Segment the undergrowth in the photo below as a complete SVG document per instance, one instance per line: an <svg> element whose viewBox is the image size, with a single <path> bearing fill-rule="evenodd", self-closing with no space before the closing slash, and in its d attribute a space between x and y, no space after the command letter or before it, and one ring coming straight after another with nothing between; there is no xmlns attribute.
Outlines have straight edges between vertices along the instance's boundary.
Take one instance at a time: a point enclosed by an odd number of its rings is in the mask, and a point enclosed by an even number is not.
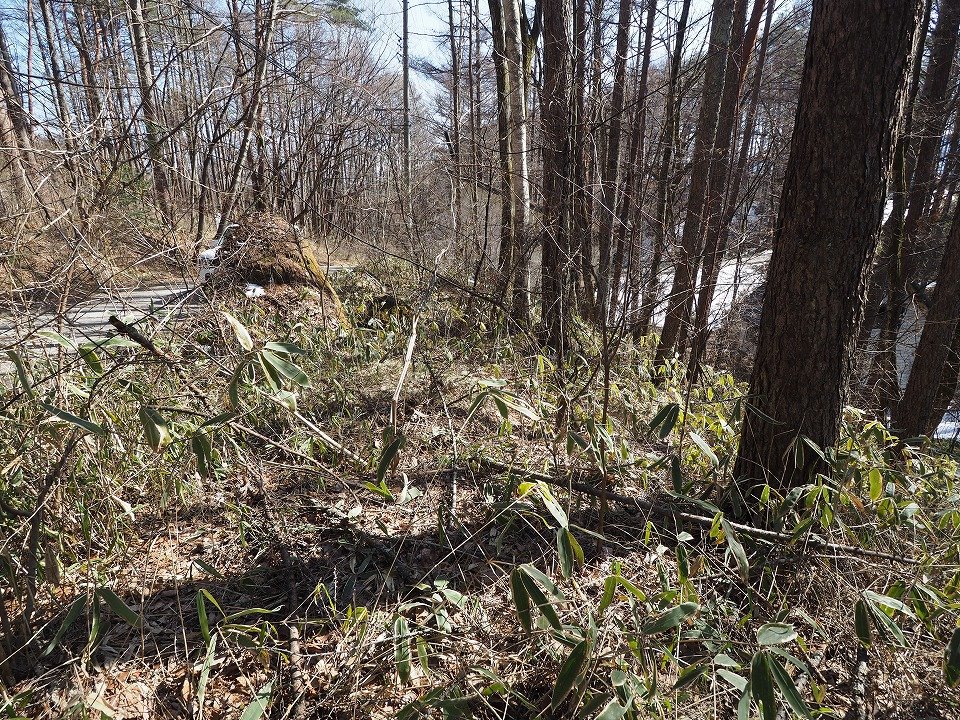
<svg viewBox="0 0 960 720"><path fill-rule="evenodd" d="M1 533L4 714L8 717L214 717L585 718L813 716L957 717L960 673L958 618L960 519L956 457L937 443L907 446L862 411L846 409L839 446L825 449L799 438L794 452L817 454L827 470L784 496L767 486L746 492L730 478L746 390L725 372L710 369L690 388L680 368L655 369L648 341L600 337L585 324L575 325L576 351L560 365L523 333L509 333L490 309L440 288L424 302L413 278L371 267L333 278L355 325L339 325L313 294L265 303L220 296L186 322L158 323L93 347L46 332L57 352L12 351L10 383L2 399ZM408 299L381 313L383 294ZM403 372L416 321L410 372Z"/></svg>

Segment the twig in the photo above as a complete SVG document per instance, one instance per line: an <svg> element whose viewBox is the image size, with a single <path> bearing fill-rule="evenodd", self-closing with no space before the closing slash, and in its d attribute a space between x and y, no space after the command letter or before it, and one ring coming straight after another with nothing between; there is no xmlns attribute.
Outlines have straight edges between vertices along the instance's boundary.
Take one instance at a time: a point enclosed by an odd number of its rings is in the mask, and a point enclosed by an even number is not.
<svg viewBox="0 0 960 720"><path fill-rule="evenodd" d="M501 472L507 472L549 484L554 486L573 490L601 498L605 496L609 500L625 505L634 505L652 515L663 518L684 520L701 527L709 528L713 526L714 518L687 512L667 504L660 503L656 505L648 501L602 490L584 483L562 481L552 476L527 470L520 470L488 458L475 458L483 466ZM839 552L903 564L915 565L920 563L916 559L844 544L834 543L811 537L804 539L807 546L835 552ZM759 528L753 526L735 522L729 522L730 526L739 533L760 540L773 543L790 543L796 539L791 534Z"/></svg>

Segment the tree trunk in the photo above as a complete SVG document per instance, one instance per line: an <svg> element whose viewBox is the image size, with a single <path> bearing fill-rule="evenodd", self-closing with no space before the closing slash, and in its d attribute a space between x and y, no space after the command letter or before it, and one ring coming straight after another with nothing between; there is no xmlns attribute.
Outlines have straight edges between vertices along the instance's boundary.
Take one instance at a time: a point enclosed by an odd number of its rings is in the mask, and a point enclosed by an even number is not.
<svg viewBox="0 0 960 720"><path fill-rule="evenodd" d="M743 482L758 481L782 490L806 482L811 471L818 468L812 452L800 453L796 443L802 435L824 449L834 444L851 369L854 341L861 317L868 271L876 246L895 135L899 127L906 78L922 7L920 0L822 0L814 4L796 119L765 295L757 350L734 476Z"/></svg>
<svg viewBox="0 0 960 720"><path fill-rule="evenodd" d="M609 111L610 117L606 155L601 180L601 219L598 241L600 259L597 282L598 318L601 323L610 322L609 312L612 295L620 293L620 288L612 287L611 276L611 248L614 236L614 222L618 215L617 206L620 163L620 151L625 94L627 57L632 4L631 0L620 0L618 17L614 66L614 74Z"/></svg>
<svg viewBox="0 0 960 720"><path fill-rule="evenodd" d="M915 268L922 220L927 214L939 160L941 142L947 117L946 109L948 85L960 27L960 0L943 0L932 36L930 59L918 98L913 131L919 138L907 202L906 215L902 223L893 227L887 265L888 276L887 311L878 354L881 402L888 407L895 406L899 397L897 358L898 334L907 303L906 285L911 279Z"/></svg>
<svg viewBox="0 0 960 720"><path fill-rule="evenodd" d="M695 380L706 349L709 317L720 269L726 249L724 202L727 196L727 180L730 170L730 148L739 111L741 90L758 31L764 0L755 0L750 19L745 29L747 1L738 0L734 14L733 27L720 108L716 142L712 156L705 215L706 232L704 244L703 265L694 321L694 329L691 341L691 353L688 369L689 379Z"/></svg>
<svg viewBox="0 0 960 720"><path fill-rule="evenodd" d="M663 152L657 176L657 201L654 225L654 244L640 311L633 333L638 337L646 335L657 303L659 290L659 268L668 237L672 237L674 196L672 181L674 158L679 146L678 136L680 117L679 86L684 41L686 32L691 0L683 0L679 17L664 110L665 121L662 142Z"/></svg>
<svg viewBox="0 0 960 720"><path fill-rule="evenodd" d="M640 210L643 198L637 196L638 179L643 175L644 145L646 130L648 80L653 41L653 32L656 19L657 0L648 0L645 27L642 37L641 62L635 100L636 106L622 197L619 203L618 218L615 228L615 252L613 262L613 287L620 289L624 275L627 281L622 291L615 292L611 298L611 314L615 319L622 302L623 316L626 320L637 289L633 272L636 265L639 246L639 221L631 224L631 218L641 215L633 210Z"/></svg>
<svg viewBox="0 0 960 720"><path fill-rule="evenodd" d="M515 202L513 241L516 250L514 266L510 268L513 289L512 314L521 323L526 322L529 316L528 261L528 238L530 223L530 196L528 174L527 112L524 53L521 38L521 18L522 8L519 0L503 0L505 52L505 67L509 80L507 91L507 100L510 106L510 120L511 150L513 157L513 171L511 175L511 187Z"/></svg>
<svg viewBox="0 0 960 720"><path fill-rule="evenodd" d="M133 52L138 76L141 99L141 109L145 128L146 150L152 173L156 199L163 221L168 227L172 227L173 221L166 162L162 150L162 131L155 96L156 79L150 54L149 41L141 0L129 0L129 22Z"/></svg>
<svg viewBox="0 0 960 720"><path fill-rule="evenodd" d="M542 314L547 344L561 359L566 352L569 293L570 234L569 230L570 172L570 35L569 26L570 10L567 0L544 0L543 14L543 87L541 95L541 115L543 126L543 197L544 201L542 251Z"/></svg>
<svg viewBox="0 0 960 720"><path fill-rule="evenodd" d="M701 234L704 222L712 153L716 135L735 0L714 0L713 14L699 115L693 153L692 170L688 202L680 244L678 248L673 279L663 328L656 352L656 363L662 363L683 347L678 346L689 318L689 303L693 296L697 259L701 245Z"/></svg>
<svg viewBox="0 0 960 720"><path fill-rule="evenodd" d="M498 145L501 180L500 205L501 209L501 221L498 260L498 277L497 291L509 308L512 304L514 273L517 263L518 243L515 235L517 200L513 192L513 179L514 173L511 126L512 122L510 98L511 93L510 78L507 68L504 28L504 13L502 0L489 0L494 65L497 85L497 111Z"/></svg>
<svg viewBox="0 0 960 720"><path fill-rule="evenodd" d="M937 282L925 320L909 377L903 396L897 407L894 419L894 427L907 437L930 432L940 419L934 415L939 390L947 368L960 311L960 212L954 218L937 277Z"/></svg>

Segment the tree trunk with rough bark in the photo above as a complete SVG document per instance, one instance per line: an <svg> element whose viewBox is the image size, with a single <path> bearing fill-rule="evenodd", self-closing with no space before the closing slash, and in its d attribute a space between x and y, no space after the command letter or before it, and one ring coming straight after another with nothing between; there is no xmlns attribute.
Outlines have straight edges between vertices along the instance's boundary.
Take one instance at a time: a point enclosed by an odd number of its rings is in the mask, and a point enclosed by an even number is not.
<svg viewBox="0 0 960 720"><path fill-rule="evenodd" d="M799 452L801 436L826 449L837 441L839 417L846 394L870 264L876 247L894 141L899 129L904 92L922 7L918 0L822 0L814 4L801 85L800 96L765 295L758 344L734 476L745 486L758 481L782 490L804 483L818 466L813 452Z"/></svg>

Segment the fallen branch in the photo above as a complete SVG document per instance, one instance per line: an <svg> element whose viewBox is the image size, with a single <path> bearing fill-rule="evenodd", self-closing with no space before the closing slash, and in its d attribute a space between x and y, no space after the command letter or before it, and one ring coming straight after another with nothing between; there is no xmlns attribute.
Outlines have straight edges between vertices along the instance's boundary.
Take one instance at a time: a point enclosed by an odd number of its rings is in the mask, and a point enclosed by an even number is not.
<svg viewBox="0 0 960 720"><path fill-rule="evenodd" d="M633 505L650 514L662 518L685 521L692 524L709 529L713 526L714 518L684 511L669 504L654 504L645 500L602 490L585 483L564 481L546 474L516 468L485 457L475 459L481 466L500 472L506 472L533 480L540 481L556 487L572 490L625 505ZM916 565L920 562L914 558L900 556L850 545L830 542L816 538L808 537L803 541L809 546L838 553L843 553L904 564ZM781 543L788 544L797 539L792 534L759 528L741 523L728 521L730 526L739 533L752 538L772 543Z"/></svg>

